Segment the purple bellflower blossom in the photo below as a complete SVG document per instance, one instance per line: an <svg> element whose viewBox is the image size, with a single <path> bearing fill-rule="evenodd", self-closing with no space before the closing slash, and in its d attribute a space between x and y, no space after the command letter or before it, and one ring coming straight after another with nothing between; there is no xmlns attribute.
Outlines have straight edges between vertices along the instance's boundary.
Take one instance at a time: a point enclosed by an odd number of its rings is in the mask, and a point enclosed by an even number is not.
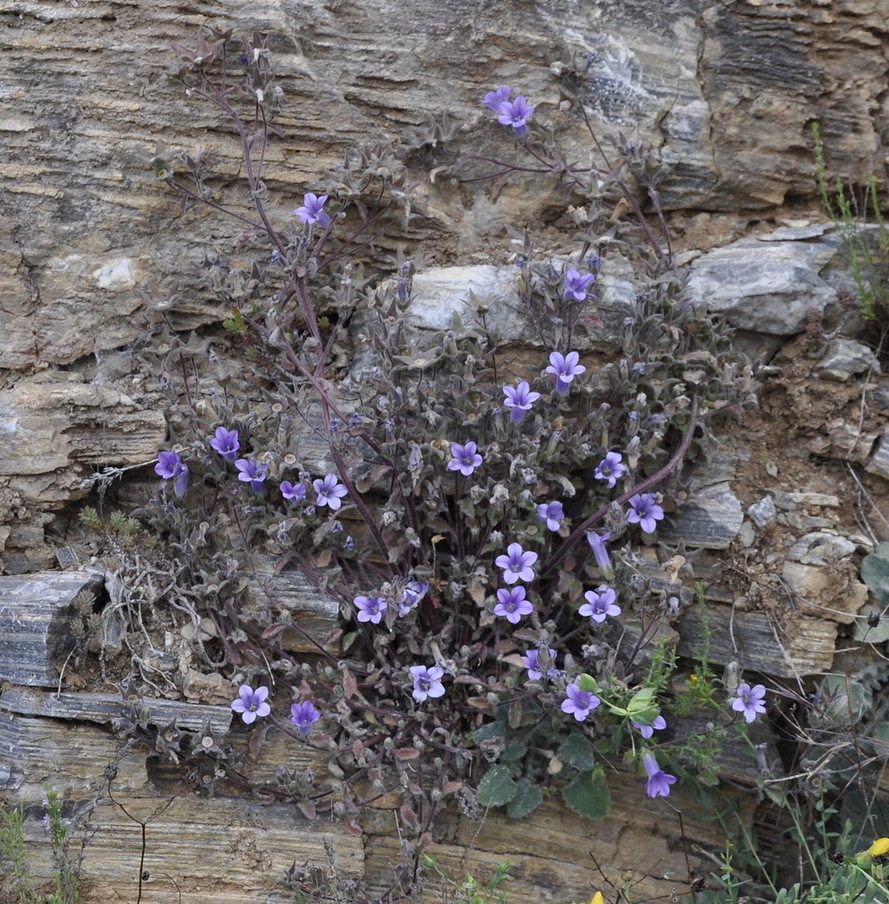
<svg viewBox="0 0 889 904"><path fill-rule="evenodd" d="M305 701L291 706L291 723L295 725L299 733L303 735L308 735L313 724L320 719L321 714L310 701Z"/></svg>
<svg viewBox="0 0 889 904"><path fill-rule="evenodd" d="M580 615L590 617L593 622L600 624L609 616L613 617L621 614L621 608L616 605L616 592L611 587L601 586L595 591L587 591L584 595L587 602L578 609Z"/></svg>
<svg viewBox="0 0 889 904"><path fill-rule="evenodd" d="M280 485L280 490L283 497L290 501L299 503L305 501L307 494L306 486L301 482L294 484L288 481L282 481Z"/></svg>
<svg viewBox="0 0 889 904"><path fill-rule="evenodd" d="M506 86L501 86L495 91L487 93L483 99L482 103L498 114L502 114L506 107L510 102L510 98L513 90Z"/></svg>
<svg viewBox="0 0 889 904"><path fill-rule="evenodd" d="M565 275L564 286L564 293L566 298L572 298L577 301L584 301L589 295L589 286L594 282L596 278L595 274L590 273L583 275L579 273L576 269L569 269Z"/></svg>
<svg viewBox="0 0 889 904"><path fill-rule="evenodd" d="M640 733L643 738L647 740L652 737L654 730L664 730L667 726L666 721L662 715L658 714L653 721L651 725L645 725L632 720L631 723Z"/></svg>
<svg viewBox="0 0 889 904"><path fill-rule="evenodd" d="M304 205L293 210L293 215L298 217L302 223L307 225L319 223L324 229L331 224L331 219L323 209L324 205L328 199L328 195L317 196L313 193L308 193L304 195Z"/></svg>
<svg viewBox="0 0 889 904"><path fill-rule="evenodd" d="M545 522L547 527L550 531L557 532L560 528L561 521L564 517L563 504L559 501L555 501L549 503L537 505L536 516L541 522Z"/></svg>
<svg viewBox="0 0 889 904"><path fill-rule="evenodd" d="M315 505L320 507L329 506L331 510L338 511L342 504L341 499L349 494L346 486L340 483L337 474L329 473L322 479L314 479L313 484L316 495Z"/></svg>
<svg viewBox="0 0 889 904"><path fill-rule="evenodd" d="M664 512L661 506L657 504L654 494L650 493L636 494L627 501L631 509L626 516L627 522L640 524L641 529L646 533L654 533L657 528L656 521L664 519Z"/></svg>
<svg viewBox="0 0 889 904"><path fill-rule="evenodd" d="M620 453L611 451L599 463L595 471L594 475L596 479L607 481L607 485L609 489L614 487L617 480L625 474L626 468L622 463L622 457Z"/></svg>
<svg viewBox="0 0 889 904"><path fill-rule="evenodd" d="M245 459L236 459L235 465L239 472L238 479L243 482L250 483L251 488L258 493L263 491L267 474L267 465L249 457Z"/></svg>
<svg viewBox="0 0 889 904"><path fill-rule="evenodd" d="M180 458L176 451L160 451L158 455L158 460L154 469L157 474L164 479L172 479L175 495L180 496L185 494L188 485L189 473L188 467Z"/></svg>
<svg viewBox="0 0 889 904"><path fill-rule="evenodd" d="M654 798L659 796L666 797L670 795L670 786L676 782L675 776L668 774L661 770L655 757L649 754L644 757L643 763L648 779L646 785L646 792L649 798Z"/></svg>
<svg viewBox="0 0 889 904"><path fill-rule="evenodd" d="M268 687L260 686L254 691L252 687L246 684L239 687L239 697L231 703L231 710L241 714L244 723L251 724L259 717L267 716L271 711L270 707L266 700L269 694Z"/></svg>
<svg viewBox="0 0 889 904"><path fill-rule="evenodd" d="M508 584L512 584L518 581L529 582L535 578L533 567L538 558L538 553L523 550L520 544L514 542L508 546L506 554L497 557L495 564L504 570L503 580Z"/></svg>
<svg viewBox="0 0 889 904"><path fill-rule="evenodd" d="M764 700L766 693L766 688L762 685L751 686L746 682L740 684L737 689L735 698L732 702L732 709L737 712L742 713L748 724L752 723L758 714L766 713L766 708Z"/></svg>
<svg viewBox="0 0 889 904"><path fill-rule="evenodd" d="M509 589L502 588L497 590L496 594L498 602L493 611L495 615L507 618L510 623L517 624L523 616L531 614L534 610L534 605L526 598L525 587L517 586Z"/></svg>
<svg viewBox="0 0 889 904"><path fill-rule="evenodd" d="M540 661L540 649L533 648L528 650L523 659L523 663L528 672L528 678L531 680L541 680L543 677L542 665ZM560 671L553 666L547 668L546 674L550 677L557 677ZM556 650L547 647L547 652L551 663L555 664Z"/></svg>
<svg viewBox="0 0 889 904"><path fill-rule="evenodd" d="M449 470L459 471L465 476L470 476L474 471L478 467L483 463L483 458L477 451L477 445L474 441L469 441L463 445L457 444L452 444L450 448L452 459L447 466Z"/></svg>
<svg viewBox="0 0 889 904"><path fill-rule="evenodd" d="M512 127L517 135L522 136L527 133L527 122L535 111L535 106L529 106L524 95L518 95L514 101L508 101L501 106L498 122L503 125Z"/></svg>
<svg viewBox="0 0 889 904"><path fill-rule="evenodd" d="M511 408L511 421L515 423L521 422L525 415L531 408L532 404L542 396L539 392L531 391L528 381L520 381L516 387L506 386L501 387L505 396L504 407Z"/></svg>
<svg viewBox="0 0 889 904"><path fill-rule="evenodd" d="M610 532L605 532L601 534L595 531L589 531L587 534L587 539L595 557L597 565L606 577L610 579L613 574L613 568L609 554L605 543L610 539Z"/></svg>
<svg viewBox="0 0 889 904"><path fill-rule="evenodd" d="M556 352L552 352L549 357L550 364L544 372L555 375L557 379L556 387L559 393L567 393L573 378L585 372L586 368L579 364L579 352L571 351L566 355Z"/></svg>
<svg viewBox="0 0 889 904"><path fill-rule="evenodd" d="M413 580L408 583L403 592L402 599L399 605L398 617L404 617L410 613L425 596L429 588L429 583Z"/></svg>
<svg viewBox="0 0 889 904"><path fill-rule="evenodd" d="M359 622L369 622L375 624L379 624L388 605L385 599L378 597L355 596L354 603L358 611L357 618Z"/></svg>
<svg viewBox="0 0 889 904"><path fill-rule="evenodd" d="M441 680L444 675L444 669L438 666L429 667L423 666L413 666L408 669L413 683L412 695L417 702L423 702L429 697L436 698L445 695L445 689Z"/></svg>
<svg viewBox="0 0 889 904"><path fill-rule="evenodd" d="M562 701L561 708L562 712L573 714L576 721L584 721L590 713L600 705L601 700L591 692L582 691L577 683L573 682L566 687L566 699Z"/></svg>
<svg viewBox="0 0 889 904"><path fill-rule="evenodd" d="M239 435L237 430L228 431L225 427L221 426L216 429L214 438L209 439L210 446L224 458L230 462L234 462L240 447L239 440Z"/></svg>

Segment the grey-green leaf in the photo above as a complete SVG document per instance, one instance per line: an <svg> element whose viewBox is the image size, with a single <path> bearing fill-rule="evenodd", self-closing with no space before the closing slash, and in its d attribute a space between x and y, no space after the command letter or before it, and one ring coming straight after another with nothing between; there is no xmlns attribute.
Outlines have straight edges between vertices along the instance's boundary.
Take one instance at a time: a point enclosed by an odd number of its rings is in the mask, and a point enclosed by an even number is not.
<svg viewBox="0 0 889 904"><path fill-rule="evenodd" d="M520 819L528 815L538 807L544 798L539 786L527 778L521 778L517 784L517 791L515 796L508 806L507 813L510 818Z"/></svg>
<svg viewBox="0 0 889 904"><path fill-rule="evenodd" d="M591 819L597 819L606 817L610 811L610 791L603 771L600 767L595 769L580 772L572 782L562 789L562 796L565 803L573 812Z"/></svg>
<svg viewBox="0 0 889 904"><path fill-rule="evenodd" d="M510 803L516 796L518 789L518 784L511 776L511 769L502 763L491 767L479 783L477 795L478 803L482 806L500 806Z"/></svg>
<svg viewBox="0 0 889 904"><path fill-rule="evenodd" d="M591 770L595 764L595 758L592 745L581 733L575 732L561 745L558 754L563 763L580 771Z"/></svg>

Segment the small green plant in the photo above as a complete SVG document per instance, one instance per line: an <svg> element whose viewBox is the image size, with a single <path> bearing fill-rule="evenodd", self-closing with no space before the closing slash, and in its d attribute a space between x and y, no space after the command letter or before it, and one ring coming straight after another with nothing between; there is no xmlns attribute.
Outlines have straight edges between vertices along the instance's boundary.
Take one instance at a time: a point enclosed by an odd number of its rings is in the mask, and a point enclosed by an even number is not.
<svg viewBox="0 0 889 904"><path fill-rule="evenodd" d="M423 854L422 864L441 878L442 900L447 904L506 904L507 896L501 886L510 879L509 875L510 863L505 860L497 864L491 876L486 882L482 882L467 872L463 881L455 880L430 854Z"/></svg>
<svg viewBox="0 0 889 904"><path fill-rule="evenodd" d="M78 884L79 872L79 858L70 856L69 839L70 824L63 816L63 803L55 789L47 789L42 805L44 809L43 824L50 837L54 870L51 892L34 891L35 882L29 860L29 851L25 836L26 811L22 805L0 811L0 861L6 861L8 868L7 877L10 881L17 904L76 904L79 900Z"/></svg>
<svg viewBox="0 0 889 904"><path fill-rule="evenodd" d="M889 312L889 234L880 209L877 178L872 174L864 199L858 203L852 190L838 176L832 183L828 174L824 148L818 123L812 123L812 131L815 149L816 178L823 206L840 233L858 295L861 317L866 320L885 318ZM868 206L872 211L876 230L865 229ZM868 234L875 231L875 237Z"/></svg>

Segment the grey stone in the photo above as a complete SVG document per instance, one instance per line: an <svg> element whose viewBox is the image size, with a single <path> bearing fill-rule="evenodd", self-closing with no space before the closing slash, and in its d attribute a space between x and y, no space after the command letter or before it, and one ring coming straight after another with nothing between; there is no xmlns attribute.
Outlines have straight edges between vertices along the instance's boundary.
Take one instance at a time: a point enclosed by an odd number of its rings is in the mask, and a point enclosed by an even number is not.
<svg viewBox="0 0 889 904"><path fill-rule="evenodd" d="M862 343L842 337L838 337L831 341L828 345L823 356L814 369L819 376L844 382L859 374L869 371L875 373L880 373L880 365L872 350Z"/></svg>
<svg viewBox="0 0 889 904"><path fill-rule="evenodd" d="M786 559L807 565L826 566L832 565L855 552L856 544L847 539L827 532L815 532L806 535L799 539L787 553Z"/></svg>
<svg viewBox="0 0 889 904"><path fill-rule="evenodd" d="M888 427L882 436L876 449L865 468L866 471L889 480L889 429Z"/></svg>
<svg viewBox="0 0 889 904"><path fill-rule="evenodd" d="M811 310L823 314L828 305L836 301L836 292L818 275L838 251L839 239L831 234L813 242L743 239L703 255L692 267L688 286L691 297L712 311L722 313L730 324L740 329L782 336L792 335L804 330Z"/></svg>
<svg viewBox="0 0 889 904"><path fill-rule="evenodd" d="M678 507L677 511L666 518L658 528L658 538L671 544L683 539L689 546L713 549L726 549L738 534L744 519L742 504L730 489L729 483L718 483L693 492L689 501Z"/></svg>
<svg viewBox="0 0 889 904"><path fill-rule="evenodd" d="M753 523L761 530L776 519L777 511L773 497L769 494L759 501L748 507L748 515Z"/></svg>

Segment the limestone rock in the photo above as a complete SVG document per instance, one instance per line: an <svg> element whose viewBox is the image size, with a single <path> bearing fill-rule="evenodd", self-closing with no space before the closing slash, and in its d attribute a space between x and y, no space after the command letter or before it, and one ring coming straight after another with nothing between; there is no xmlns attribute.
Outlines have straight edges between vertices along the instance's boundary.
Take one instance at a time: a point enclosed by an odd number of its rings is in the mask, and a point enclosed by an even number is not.
<svg viewBox="0 0 889 904"><path fill-rule="evenodd" d="M705 254L693 264L689 285L691 297L716 312L722 313L730 324L740 329L782 336L794 335L804 329L811 309L821 313L837 298L835 292L819 274L837 252L840 239L830 235L815 241L764 241L760 239L743 239Z"/></svg>
<svg viewBox="0 0 889 904"><path fill-rule="evenodd" d="M870 348L862 343L842 337L838 337L829 343L821 359L814 370L819 376L843 382L850 380L853 376L867 372L880 373L880 366L878 360Z"/></svg>

